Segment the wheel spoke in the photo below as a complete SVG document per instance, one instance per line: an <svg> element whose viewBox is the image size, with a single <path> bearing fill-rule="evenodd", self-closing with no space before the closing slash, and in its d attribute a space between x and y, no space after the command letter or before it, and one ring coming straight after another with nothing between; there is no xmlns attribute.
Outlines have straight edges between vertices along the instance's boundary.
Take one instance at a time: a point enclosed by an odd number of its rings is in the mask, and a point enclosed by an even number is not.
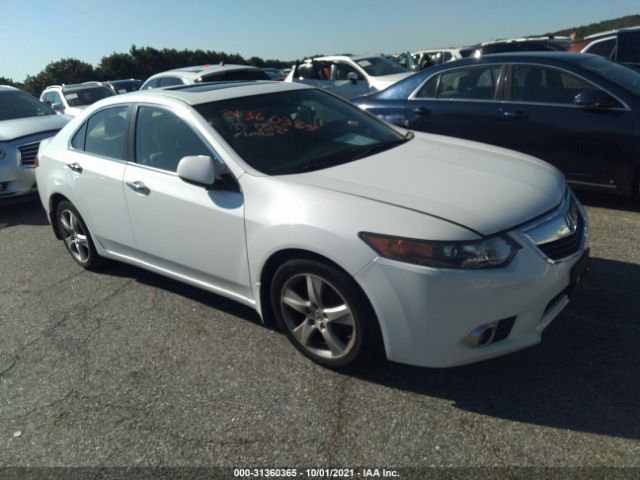
<svg viewBox="0 0 640 480"><path fill-rule="evenodd" d="M309 275L306 276L306 281L308 297L312 305L322 306L322 296L323 282L319 278Z"/></svg>
<svg viewBox="0 0 640 480"><path fill-rule="evenodd" d="M321 333L330 350L334 356L338 356L343 354L347 346L338 338L330 327L328 327L321 330Z"/></svg>
<svg viewBox="0 0 640 480"><path fill-rule="evenodd" d="M63 212L61 215L60 220L63 228L68 232L72 232L72 228L71 224L69 220L69 216L68 212Z"/></svg>
<svg viewBox="0 0 640 480"><path fill-rule="evenodd" d="M310 338L313 333L315 329L309 322L305 319L302 323L292 330L292 332L296 339L304 346L308 346Z"/></svg>
<svg viewBox="0 0 640 480"><path fill-rule="evenodd" d="M69 215L71 230L72 232L77 234L79 232L78 229L78 223L76 217L71 213L69 213Z"/></svg>
<svg viewBox="0 0 640 480"><path fill-rule="evenodd" d="M302 313L306 315L309 311L311 306L311 302L300 297L296 292L291 289L287 289L284 294L282 298L283 303L284 303L291 308L296 311Z"/></svg>
<svg viewBox="0 0 640 480"><path fill-rule="evenodd" d="M70 235L64 238L65 245L67 246L67 248L71 250L73 245L73 239L72 235Z"/></svg>
<svg viewBox="0 0 640 480"><path fill-rule="evenodd" d="M350 310L346 304L345 304L334 307L324 308L322 311L326 318L328 323L346 325L353 326L353 319Z"/></svg>
<svg viewBox="0 0 640 480"><path fill-rule="evenodd" d="M78 244L87 249L88 249L88 243L86 235L78 234L76 238L77 238L77 240Z"/></svg>

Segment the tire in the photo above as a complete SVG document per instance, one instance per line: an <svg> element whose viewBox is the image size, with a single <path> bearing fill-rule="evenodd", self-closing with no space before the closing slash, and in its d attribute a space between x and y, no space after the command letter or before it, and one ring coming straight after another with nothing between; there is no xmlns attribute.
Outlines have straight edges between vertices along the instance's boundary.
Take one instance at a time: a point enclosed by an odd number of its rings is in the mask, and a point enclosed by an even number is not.
<svg viewBox="0 0 640 480"><path fill-rule="evenodd" d="M287 261L276 270L271 282L270 296L274 315L279 326L291 342L301 353L322 366L343 371L352 371L364 366L382 351L382 341L378 322L374 312L364 293L349 275L335 267L312 260L301 259Z"/></svg>
<svg viewBox="0 0 640 480"><path fill-rule="evenodd" d="M99 256L89 231L83 219L75 207L69 201L62 201L57 205L55 217L58 229L63 239L64 244L74 261L87 270L97 270L102 268L107 264L107 260Z"/></svg>

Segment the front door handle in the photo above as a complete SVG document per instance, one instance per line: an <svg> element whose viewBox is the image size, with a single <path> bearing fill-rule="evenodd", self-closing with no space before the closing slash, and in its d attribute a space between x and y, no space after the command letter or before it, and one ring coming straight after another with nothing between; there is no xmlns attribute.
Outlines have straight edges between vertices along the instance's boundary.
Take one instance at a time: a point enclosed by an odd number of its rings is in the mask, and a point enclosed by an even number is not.
<svg viewBox="0 0 640 480"><path fill-rule="evenodd" d="M74 163L68 164L67 165L68 168L77 173L82 173L83 169L79 163L75 162Z"/></svg>
<svg viewBox="0 0 640 480"><path fill-rule="evenodd" d="M139 193L144 195L148 195L150 192L149 188L142 182L140 181L135 181L131 182L126 182L126 185L133 189L136 193Z"/></svg>
<svg viewBox="0 0 640 480"><path fill-rule="evenodd" d="M503 116L510 119L519 120L528 118L528 116L525 112L521 111L503 111Z"/></svg>
<svg viewBox="0 0 640 480"><path fill-rule="evenodd" d="M427 115L430 113L430 109L427 108L427 107L421 106L423 107L418 107L413 109L413 113L417 115Z"/></svg>

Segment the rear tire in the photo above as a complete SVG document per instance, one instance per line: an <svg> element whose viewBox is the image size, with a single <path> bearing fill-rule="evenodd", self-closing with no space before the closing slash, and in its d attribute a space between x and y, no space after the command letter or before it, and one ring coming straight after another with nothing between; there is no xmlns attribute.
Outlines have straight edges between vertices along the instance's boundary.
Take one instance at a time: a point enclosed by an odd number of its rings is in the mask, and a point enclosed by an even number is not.
<svg viewBox="0 0 640 480"><path fill-rule="evenodd" d="M272 279L270 296L274 315L280 327L294 346L302 353L315 362L325 367L345 371L352 371L362 367L371 361L382 349L382 341L378 322L374 312L364 293L349 275L335 267L312 260L302 259L288 261L277 269Z"/></svg>
<svg viewBox="0 0 640 480"><path fill-rule="evenodd" d="M75 207L69 201L61 201L56 208L56 219L58 230L68 251L73 259L84 268L88 270L97 270L102 268L107 264L107 260L99 256L96 249L90 233L83 219Z"/></svg>

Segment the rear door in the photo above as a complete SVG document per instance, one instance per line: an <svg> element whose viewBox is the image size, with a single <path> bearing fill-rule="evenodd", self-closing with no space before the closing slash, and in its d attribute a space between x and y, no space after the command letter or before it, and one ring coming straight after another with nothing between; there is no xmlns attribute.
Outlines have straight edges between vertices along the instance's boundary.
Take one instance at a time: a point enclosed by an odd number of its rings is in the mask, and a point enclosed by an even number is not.
<svg viewBox="0 0 640 480"><path fill-rule="evenodd" d="M566 70L544 65L516 64L510 70L508 87L502 109L503 122L500 141L503 146L538 157L558 167L569 180L580 183L607 185L628 184L630 179L628 170L633 154L632 147L633 113L621 103L615 100L608 108L587 108L574 105L575 96L580 92L600 89L597 85Z"/></svg>
<svg viewBox="0 0 640 480"><path fill-rule="evenodd" d="M499 101L502 73L502 66L498 64L484 64L468 67L463 67L442 71L431 76L414 92L409 97L405 104L405 113L408 128L420 131L464 138L487 143L495 144L499 141L500 115L500 106Z"/></svg>
<svg viewBox="0 0 640 480"><path fill-rule="evenodd" d="M130 105L119 105L101 109L92 115L73 136L66 159L68 173L73 179L75 203L97 241L110 251L119 252L125 247L133 247L134 242L124 198L123 183L128 147L128 134L130 111Z"/></svg>

